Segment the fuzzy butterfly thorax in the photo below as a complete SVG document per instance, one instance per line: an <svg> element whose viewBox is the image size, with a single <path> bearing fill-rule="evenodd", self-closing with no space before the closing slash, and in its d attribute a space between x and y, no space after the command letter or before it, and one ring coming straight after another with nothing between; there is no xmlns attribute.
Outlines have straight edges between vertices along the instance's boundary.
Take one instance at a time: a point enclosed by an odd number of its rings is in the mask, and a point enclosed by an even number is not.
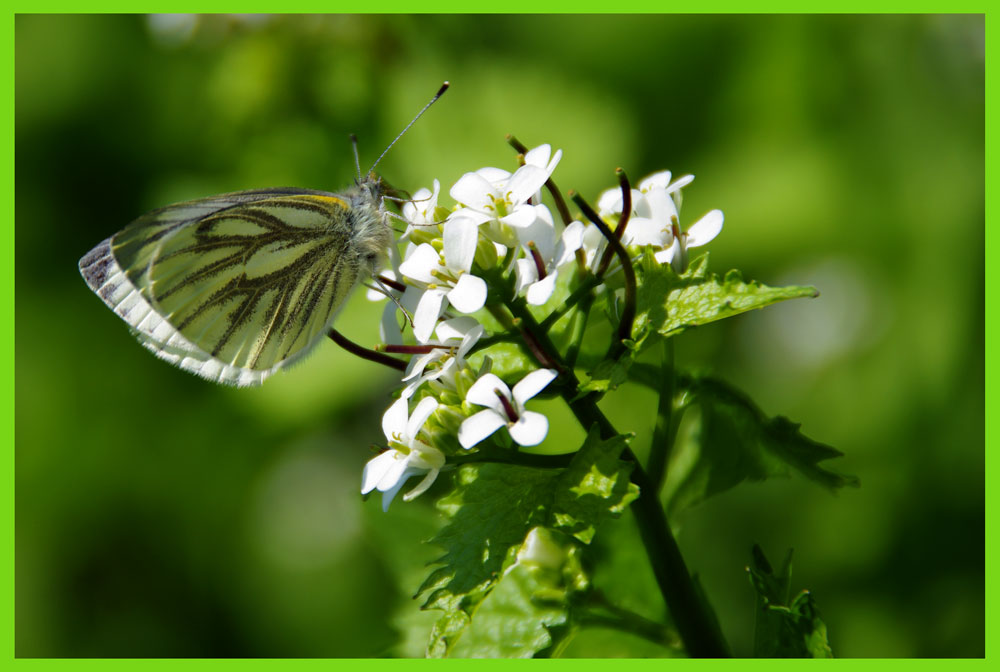
<svg viewBox="0 0 1000 672"><path fill-rule="evenodd" d="M384 263L390 246L393 242L392 228L389 223L389 216L385 209L384 202L386 194L396 191L378 175L372 173L358 182L356 186L345 191L343 195L349 204L352 227L353 248L361 255L361 262L373 276Z"/></svg>

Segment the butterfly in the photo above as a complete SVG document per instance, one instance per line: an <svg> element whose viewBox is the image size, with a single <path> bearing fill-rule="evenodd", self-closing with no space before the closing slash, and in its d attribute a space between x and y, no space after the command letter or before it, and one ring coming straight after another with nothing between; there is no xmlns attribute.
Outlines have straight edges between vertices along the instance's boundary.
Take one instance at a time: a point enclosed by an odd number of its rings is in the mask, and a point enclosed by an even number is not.
<svg viewBox="0 0 1000 672"><path fill-rule="evenodd" d="M79 262L80 272L90 288L128 324L140 343L160 358L211 381L244 387L260 384L273 373L303 358L323 340L350 291L366 278L375 278L394 237L385 205L388 186L373 170L387 151L448 88L447 82L389 146L364 178L359 175L354 186L336 193L296 188L277 188L236 192L175 204L147 213L93 248Z"/></svg>

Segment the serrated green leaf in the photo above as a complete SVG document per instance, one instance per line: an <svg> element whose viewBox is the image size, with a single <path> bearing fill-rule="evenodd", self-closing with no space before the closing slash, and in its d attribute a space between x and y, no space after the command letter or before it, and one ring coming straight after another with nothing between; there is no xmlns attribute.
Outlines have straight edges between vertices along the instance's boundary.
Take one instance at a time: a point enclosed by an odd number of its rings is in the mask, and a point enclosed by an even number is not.
<svg viewBox="0 0 1000 672"><path fill-rule="evenodd" d="M562 602L555 601L547 604L533 599L534 594L540 589L537 569L516 564L508 571L476 609L475 617L466 631L449 653L451 657L474 658L528 658L551 645L552 640L547 627L564 623L568 614Z"/></svg>
<svg viewBox="0 0 1000 672"><path fill-rule="evenodd" d="M759 546L755 545L753 549L753 560L748 570L752 585L756 592L756 612L754 642L754 656L764 658L833 658L828 641L826 627L820 616L814 600L808 591L801 591L789 605L787 599L790 583L792 551L788 552L781 570L775 574Z"/></svg>
<svg viewBox="0 0 1000 672"><path fill-rule="evenodd" d="M579 386L578 391L579 396L594 392L604 392L615 389L628 380L628 373L634 361L634 351L628 350L618 360L603 360L589 373L590 379Z"/></svg>
<svg viewBox="0 0 1000 672"><path fill-rule="evenodd" d="M746 282L738 271L731 270L723 277L707 272L708 252L692 260L688 269L678 276L669 265L659 265L648 256L640 265L640 279L637 290L637 313L633 330L634 340L641 342L647 333L657 332L665 336L673 336L689 328L702 325L789 299L819 296L815 288L804 286L770 287L754 281Z"/></svg>
<svg viewBox="0 0 1000 672"><path fill-rule="evenodd" d="M674 513L735 486L744 480L756 481L775 476L787 476L790 468L833 491L846 486L858 487L857 477L838 474L819 466L820 462L843 455L840 451L812 440L801 433L798 425L781 416L769 418L745 395L726 383L712 378L696 378L686 374L677 379L678 394L690 394L688 413L698 412L697 416L685 418L689 421L687 434L678 438L678 444L673 453L665 487L669 513Z"/></svg>
<svg viewBox="0 0 1000 672"><path fill-rule="evenodd" d="M624 436L618 436L605 441L600 440L598 431L595 426L590 432L583 446L559 480L555 494L552 525L586 543L592 539L597 525L608 515L617 516L639 495L638 487L629 481L632 465L618 459L626 444Z"/></svg>
<svg viewBox="0 0 1000 672"><path fill-rule="evenodd" d="M469 627L450 652L450 657L489 658L529 658L553 645L553 629L565 624L569 617L569 598L572 593L589 584L583 573L579 560L579 547L564 536L537 528L535 532L541 531L549 555L542 564L532 559L528 553L517 553L517 561L507 569L495 587L478 605ZM526 542L520 551L525 551L530 544Z"/></svg>
<svg viewBox="0 0 1000 672"><path fill-rule="evenodd" d="M437 562L440 566L431 573L417 593L428 593L424 607L446 611L434 630L428 650L434 656L446 655L469 627L469 619L512 562L512 550L520 547L529 531L537 526L560 530L584 543L589 542L602 519L619 515L638 494L638 490L628 479L631 465L618 459L625 445L624 436L601 441L595 427L566 470L550 470L505 464L483 463L465 465L459 469L456 479L456 490L438 503L441 509L451 520L431 542L446 549ZM466 617L456 616L460 610Z"/></svg>
<svg viewBox="0 0 1000 672"><path fill-rule="evenodd" d="M787 604L790 592L791 567L793 550L789 549L779 571L775 573L759 545L755 544L752 548L752 560L751 565L748 569L755 589L758 594L770 603L782 605Z"/></svg>
<svg viewBox="0 0 1000 672"><path fill-rule="evenodd" d="M447 552L435 562L443 565L428 576L418 593L432 589L424 607L450 610L462 605L452 602L455 596L476 601L477 594L489 589L499 574L509 548L522 543L528 530L547 521L546 492L550 491L560 472L514 465L496 464L471 464L460 467L456 479L457 490L441 500L438 508L452 519L430 542L445 548Z"/></svg>

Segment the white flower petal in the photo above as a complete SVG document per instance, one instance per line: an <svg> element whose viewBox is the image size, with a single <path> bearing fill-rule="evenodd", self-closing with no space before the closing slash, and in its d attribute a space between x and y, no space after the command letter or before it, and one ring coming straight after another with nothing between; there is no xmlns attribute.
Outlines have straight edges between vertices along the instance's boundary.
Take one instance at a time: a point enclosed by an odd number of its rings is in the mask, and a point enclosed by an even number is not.
<svg viewBox="0 0 1000 672"><path fill-rule="evenodd" d="M401 398L410 399L421 386L430 376L425 377L420 377L408 383L402 390L400 394Z"/></svg>
<svg viewBox="0 0 1000 672"><path fill-rule="evenodd" d="M565 228L561 236L561 240L569 253L575 252L575 250L580 248L583 244L585 226L580 220L574 220Z"/></svg>
<svg viewBox="0 0 1000 672"><path fill-rule="evenodd" d="M557 149L551 159L547 164L546 169L550 177L558 165L561 159L563 153L561 149Z"/></svg>
<svg viewBox="0 0 1000 672"><path fill-rule="evenodd" d="M421 375L428 364L437 359L440 359L445 351L438 349L431 350L431 352L412 357L406 371L405 376L400 380L407 382Z"/></svg>
<svg viewBox="0 0 1000 672"><path fill-rule="evenodd" d="M382 493L382 504L383 512L387 512L390 505L395 496L403 486L405 483L405 478L398 481L395 485Z"/></svg>
<svg viewBox="0 0 1000 672"><path fill-rule="evenodd" d="M516 229L532 226L536 220L537 216L535 212L534 207L526 203L522 203L516 207L513 211L501 218L500 221Z"/></svg>
<svg viewBox="0 0 1000 672"><path fill-rule="evenodd" d="M547 435L548 427L548 421L546 416L540 413L529 411L525 411L521 416L517 422L509 426L510 437L521 446L533 446L542 442Z"/></svg>
<svg viewBox="0 0 1000 672"><path fill-rule="evenodd" d="M546 303L552 295L555 287L557 276L556 272L551 272L543 279L530 285L528 288L525 296L528 303L532 305L542 305Z"/></svg>
<svg viewBox="0 0 1000 672"><path fill-rule="evenodd" d="M410 416L409 420L406 427L406 437L411 440L415 438L427 420L438 406L438 401L432 397L424 397L418 404Z"/></svg>
<svg viewBox="0 0 1000 672"><path fill-rule="evenodd" d="M485 167L476 171L476 174L482 177L493 186L505 182L510 178L511 174L509 171L503 169L492 167Z"/></svg>
<svg viewBox="0 0 1000 672"><path fill-rule="evenodd" d="M394 450L388 450L378 455L367 462L363 470L361 492L361 494L366 494L372 491L385 475L397 460L395 455L399 454Z"/></svg>
<svg viewBox="0 0 1000 672"><path fill-rule="evenodd" d="M519 382L513 388L512 395L514 399L518 404L522 405L529 399L535 396L557 377L557 371L550 369L539 369L529 373Z"/></svg>
<svg viewBox="0 0 1000 672"><path fill-rule="evenodd" d="M666 190L658 189L645 194L645 198L650 212L649 216L655 221L659 222L663 226L669 227L672 220L678 217L676 205Z"/></svg>
<svg viewBox="0 0 1000 672"><path fill-rule="evenodd" d="M635 216L649 218L654 218L653 210L647 198L647 194L640 192L636 190L632 190L632 214Z"/></svg>
<svg viewBox="0 0 1000 672"><path fill-rule="evenodd" d="M700 246L706 244L715 238L721 231L723 227L724 216L721 210L716 209L709 212L690 227L687 231L686 245L688 248Z"/></svg>
<svg viewBox="0 0 1000 672"><path fill-rule="evenodd" d="M447 221L443 228L444 257L447 267L454 271L469 272L473 263L478 237L478 223L466 218L461 218Z"/></svg>
<svg viewBox="0 0 1000 672"><path fill-rule="evenodd" d="M489 240L496 243L500 243L508 247L513 247L519 245L513 228L499 220L494 219L488 222L485 226L480 229L481 233ZM503 258L503 255L498 254L498 257Z"/></svg>
<svg viewBox="0 0 1000 672"><path fill-rule="evenodd" d="M480 442L491 435L506 423L499 413L491 409L487 409L477 413L463 421L459 429L458 436L459 442L462 447L468 449Z"/></svg>
<svg viewBox="0 0 1000 672"><path fill-rule="evenodd" d="M657 172L646 177L639 183L638 187L641 192L647 192L658 189L666 189L670 182L671 176L671 172L669 170Z"/></svg>
<svg viewBox="0 0 1000 672"><path fill-rule="evenodd" d="M562 158L562 150L558 149L553 155L550 144L543 144L528 151L524 156L525 164L537 166L543 169L550 177Z"/></svg>
<svg viewBox="0 0 1000 672"><path fill-rule="evenodd" d="M596 225L590 223L585 226L583 238L583 249L590 255L603 248L605 241L604 237L600 230Z"/></svg>
<svg viewBox="0 0 1000 672"><path fill-rule="evenodd" d="M430 337L443 310L445 297L445 290L438 288L424 291L416 308L413 312L413 332L416 339L422 343L426 342Z"/></svg>
<svg viewBox="0 0 1000 672"><path fill-rule="evenodd" d="M667 187L667 193L670 194L675 193L685 186L689 184L694 180L695 176L690 173L679 178Z"/></svg>
<svg viewBox="0 0 1000 672"><path fill-rule="evenodd" d="M399 439L405 436L407 427L408 409L408 405L407 400L402 398L395 401L385 412L382 419L382 428L386 439L390 441Z"/></svg>
<svg viewBox="0 0 1000 672"><path fill-rule="evenodd" d="M621 193L621 189L616 188L603 191L598 199L597 204L599 214L605 216L621 212L623 205Z"/></svg>
<svg viewBox="0 0 1000 672"><path fill-rule="evenodd" d="M394 459L376 485L376 489L381 492L385 492L392 489L398 489L405 481L407 476L405 476L408 466L408 461L397 452L394 451Z"/></svg>
<svg viewBox="0 0 1000 672"><path fill-rule="evenodd" d="M463 340L467 334L480 324L474 318L468 317L458 317L440 322L435 331L440 341L445 342L451 340Z"/></svg>
<svg viewBox="0 0 1000 672"><path fill-rule="evenodd" d="M511 392L507 385L498 377L494 374L490 373L486 373L477 380L469 389L466 395L466 400L471 403L487 407L497 411L501 411L503 407L499 399L496 395L495 390L499 390L507 398L511 398Z"/></svg>
<svg viewBox="0 0 1000 672"><path fill-rule="evenodd" d="M658 247L669 245L672 235L664 222L644 217L632 217L628 222L622 237L622 241L625 246L636 245L640 246L651 245Z"/></svg>
<svg viewBox="0 0 1000 672"><path fill-rule="evenodd" d="M423 187L413 194L411 200L405 202L402 207L402 214L405 219L412 223L419 224L426 224L434 222L434 211L436 207L440 189L440 184L438 180L434 178L433 185L433 191Z"/></svg>
<svg viewBox="0 0 1000 672"><path fill-rule="evenodd" d="M655 253L654 257L658 263L662 265L671 263L675 255L679 249L679 245L676 240L670 247Z"/></svg>
<svg viewBox="0 0 1000 672"><path fill-rule="evenodd" d="M505 186L505 195L508 201L516 205L526 202L530 198L543 186L551 174L540 167L526 164L517 170Z"/></svg>
<svg viewBox="0 0 1000 672"><path fill-rule="evenodd" d="M456 354L454 359L462 360L468 352L482 336L485 332L485 328L477 322L464 336Z"/></svg>
<svg viewBox="0 0 1000 672"><path fill-rule="evenodd" d="M397 305L393 302L389 302L384 308L381 316L379 329L380 337L383 343L392 344L403 344L402 335L396 315Z"/></svg>
<svg viewBox="0 0 1000 672"><path fill-rule="evenodd" d="M524 160L526 164L534 165L546 170L551 154L551 146L546 143L532 149L527 152L524 156Z"/></svg>
<svg viewBox="0 0 1000 672"><path fill-rule="evenodd" d="M410 501L422 494L433 484L439 474L439 469L433 469L428 472L417 486L405 494L403 498L404 501Z"/></svg>
<svg viewBox="0 0 1000 672"><path fill-rule="evenodd" d="M437 281L430 271L440 269L440 255L430 244L424 243L412 249L399 268L401 274L418 281L426 283L433 283Z"/></svg>
<svg viewBox="0 0 1000 672"><path fill-rule="evenodd" d="M538 281L537 267L533 260L528 258L520 258L515 261L515 270L516 282L515 291L519 296L525 288Z"/></svg>
<svg viewBox="0 0 1000 672"><path fill-rule="evenodd" d="M496 213L486 213L466 207L461 207L454 211L447 217L446 221L458 220L465 219L474 222L476 225L492 220Z"/></svg>
<svg viewBox="0 0 1000 672"><path fill-rule="evenodd" d="M452 186L449 193L455 201L477 210L484 211L493 207L493 196L499 199L500 195L489 181L480 174L476 173L466 173Z"/></svg>
<svg viewBox="0 0 1000 672"><path fill-rule="evenodd" d="M453 289L447 293L449 303L462 313L472 313L482 308L487 298L487 285L483 279L469 273L463 273L459 278Z"/></svg>
<svg viewBox="0 0 1000 672"><path fill-rule="evenodd" d="M520 243L527 251L529 242L534 242L537 249L542 258L544 264L548 264L553 258L558 239L550 211L545 205L535 206L525 205L518 209L532 210L533 218L527 225L516 227L516 232ZM500 221L506 222L506 218Z"/></svg>

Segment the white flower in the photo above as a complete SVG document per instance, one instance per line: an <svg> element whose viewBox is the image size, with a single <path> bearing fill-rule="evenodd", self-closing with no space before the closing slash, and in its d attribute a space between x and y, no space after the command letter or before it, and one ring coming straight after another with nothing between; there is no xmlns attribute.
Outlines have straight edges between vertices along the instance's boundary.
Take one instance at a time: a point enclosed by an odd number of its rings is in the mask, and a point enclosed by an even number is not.
<svg viewBox="0 0 1000 672"><path fill-rule="evenodd" d="M533 370L514 386L513 391L494 374L488 373L479 378L467 392L466 401L487 408L464 420L459 430L458 439L463 448L470 448L491 435L501 427L506 426L513 441L524 446L533 446L544 440L548 429L548 420L543 414L525 410L524 403L542 391L557 375L557 371L550 369Z"/></svg>
<svg viewBox="0 0 1000 672"><path fill-rule="evenodd" d="M438 319L449 304L461 313L473 313L484 306L487 295L486 281L470 273L478 240L478 225L467 218L445 221L443 235L443 255L431 245L426 243L410 247L406 258L399 267L400 273L413 281L415 285L425 291L419 296L413 316L414 335L418 341L425 342L430 336Z"/></svg>
<svg viewBox="0 0 1000 672"><path fill-rule="evenodd" d="M439 404L431 397L425 397L419 402L412 415L408 416L408 400L404 398L397 400L384 414L382 422L383 430L391 448L366 463L363 473L361 493L366 494L376 489L383 493L383 510L387 511L392 500L408 479L415 475L426 474L418 486L404 495L404 501L409 501L426 491L434 481L445 463L445 456L437 449L416 438L427 419Z"/></svg>
<svg viewBox="0 0 1000 672"><path fill-rule="evenodd" d="M555 287L559 267L573 259L576 251L582 246L585 226L579 221L572 222L564 229L557 241L551 215L545 206L536 206L539 225L518 229L518 234L527 253L525 258L518 259L515 263L515 270L517 278L516 292L526 296L528 303L534 305L543 305L551 296Z"/></svg>
<svg viewBox="0 0 1000 672"><path fill-rule="evenodd" d="M508 227L519 227L528 226L534 222L536 217L529 200L536 195L552 174L561 159L562 151L558 150L552 155L550 146L546 144L530 150L525 156L525 164L512 174L498 168L484 168L472 173L466 173L454 184L449 192L453 199L463 206L452 214L451 218L469 219L477 224L491 222L488 233L494 241L509 247L514 244L515 238Z"/></svg>
<svg viewBox="0 0 1000 672"><path fill-rule="evenodd" d="M639 182L638 189L632 189L632 195L633 213L639 214L640 203L649 193L660 192L672 197L676 197L682 188L694 181L694 175L687 174L671 182L671 171L661 171L648 176ZM613 188L602 193L598 200L598 212L603 215L620 214L624 205L620 188ZM679 209L679 205L675 205L675 210Z"/></svg>
<svg viewBox="0 0 1000 672"><path fill-rule="evenodd" d="M702 246L714 239L721 231L723 227L724 217L722 210L714 209L709 212L692 225L684 232L675 237L669 260L677 271L681 272L687 265L687 249Z"/></svg>
<svg viewBox="0 0 1000 672"><path fill-rule="evenodd" d="M402 205L402 214L405 219L412 224L425 225L437 223L434 217L434 212L437 206L440 189L440 182L434 178L432 191L425 188L420 189L407 201Z"/></svg>
<svg viewBox="0 0 1000 672"><path fill-rule="evenodd" d="M587 266L593 268L594 259L597 255L602 253L606 246L606 240L598 227L592 223L588 222L583 232L581 248L584 252L585 262Z"/></svg>
<svg viewBox="0 0 1000 672"><path fill-rule="evenodd" d="M454 372L466 365L465 356L484 333L484 327L471 317L458 317L438 323L436 330L438 341L432 345L445 346L433 348L430 352L412 357L402 381L408 383L401 396L409 399L425 381L439 379L447 373ZM425 374L427 367L435 363L439 365Z"/></svg>
<svg viewBox="0 0 1000 672"><path fill-rule="evenodd" d="M723 217L721 210L713 210L683 233L679 231L679 211L681 200L681 189L693 181L694 175L685 175L671 182L671 171L661 171L644 178L639 184L639 188L631 190L632 212L622 238L623 245L652 246L659 249L654 255L658 263L672 263L678 271L683 270L687 262L687 249L708 243L721 232ZM611 189L602 193L598 201L598 211L603 216L621 214L623 207L622 189ZM585 250L589 241L595 241L592 235L584 239Z"/></svg>

